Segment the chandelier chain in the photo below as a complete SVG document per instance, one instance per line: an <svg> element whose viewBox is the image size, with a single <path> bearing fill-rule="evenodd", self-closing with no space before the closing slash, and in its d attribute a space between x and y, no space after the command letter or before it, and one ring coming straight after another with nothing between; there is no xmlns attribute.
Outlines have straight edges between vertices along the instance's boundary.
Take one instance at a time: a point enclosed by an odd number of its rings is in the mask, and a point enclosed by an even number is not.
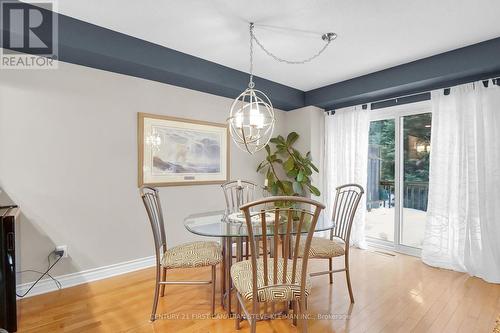
<svg viewBox="0 0 500 333"><path fill-rule="evenodd" d="M253 61L254 45L253 47L254 32L253 34L254 24L252 23L251 22L249 27L250 39L250 70L249 68L250 75L249 88L254 88L255 85L253 81Z"/></svg>
<svg viewBox="0 0 500 333"><path fill-rule="evenodd" d="M255 40L256 44L269 56L279 62L293 65L300 64L304 64L309 62L320 56L328 47L333 39L329 38L323 38L325 41L325 43L321 49L317 53L310 57L305 59L296 61L292 60L289 60L279 57L267 49L263 45L256 36L253 30L254 24L250 22L250 35L251 39L250 43L251 53L250 61L251 77L252 79L253 61L253 44L252 40Z"/></svg>

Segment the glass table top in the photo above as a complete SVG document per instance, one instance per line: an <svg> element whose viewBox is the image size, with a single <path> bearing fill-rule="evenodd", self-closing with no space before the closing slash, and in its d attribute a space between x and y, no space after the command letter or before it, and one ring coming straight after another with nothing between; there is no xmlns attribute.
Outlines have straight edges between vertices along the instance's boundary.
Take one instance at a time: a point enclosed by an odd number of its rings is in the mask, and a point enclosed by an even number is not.
<svg viewBox="0 0 500 333"><path fill-rule="evenodd" d="M187 230L195 234L210 237L244 237L248 236L248 230L245 222L231 221L225 216L224 211L216 211L212 212L209 212L197 214L192 214L185 218L184 223ZM324 210L320 215L315 228L315 231L324 231L332 229L335 225L331 219L324 218ZM293 221L291 233L294 234L307 232L309 224L304 222L300 231L298 230L299 221ZM258 236L262 235L262 227L260 223L256 223L253 227L253 232L254 236ZM280 222L278 229L278 234L285 234L287 223ZM271 223L266 229L266 235L274 235L274 223Z"/></svg>

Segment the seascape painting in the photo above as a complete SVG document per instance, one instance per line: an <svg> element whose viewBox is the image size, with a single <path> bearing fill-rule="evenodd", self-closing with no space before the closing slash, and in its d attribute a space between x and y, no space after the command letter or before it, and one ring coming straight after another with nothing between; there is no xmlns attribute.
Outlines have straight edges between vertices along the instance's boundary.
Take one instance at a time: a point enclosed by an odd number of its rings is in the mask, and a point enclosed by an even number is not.
<svg viewBox="0 0 500 333"><path fill-rule="evenodd" d="M228 177L229 146L227 126L222 124L139 113L138 118L139 172L139 185L170 186L200 184L219 184L227 181Z"/></svg>
<svg viewBox="0 0 500 333"><path fill-rule="evenodd" d="M153 175L159 175L167 173L191 174L219 173L221 169L221 144L222 138L220 134L211 132L205 132L164 127L154 127L153 129L159 136L164 143L152 154Z"/></svg>

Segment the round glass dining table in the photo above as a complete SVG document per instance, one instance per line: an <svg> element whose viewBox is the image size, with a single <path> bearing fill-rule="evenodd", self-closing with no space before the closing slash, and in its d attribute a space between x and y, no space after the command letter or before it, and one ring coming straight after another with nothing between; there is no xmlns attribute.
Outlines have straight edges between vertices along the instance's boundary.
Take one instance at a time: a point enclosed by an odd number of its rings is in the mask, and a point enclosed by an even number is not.
<svg viewBox="0 0 500 333"><path fill-rule="evenodd" d="M245 238L248 237L248 230L245 222L239 222L228 219L227 215L222 211L209 212L190 215L184 219L184 224L187 230L194 234L203 236L220 238L223 252L223 259L222 268L223 274L221 278L221 305L226 309L228 314L231 315L231 296L232 284L230 274L230 270L234 257L237 261L241 261L243 257L243 248L242 244ZM326 212L322 211L315 226L315 232L327 231L333 229L335 225L331 219L323 217ZM304 223L302 229L298 230L298 223L292 223L291 230L291 234L308 233L309 224ZM262 226L256 223L252 228L253 236L262 236ZM287 224L283 223L278 226L277 230L280 235L286 233ZM274 235L275 228L272 225L266 228L266 237ZM235 257L233 256L233 245L236 249ZM248 246L246 252L248 256Z"/></svg>

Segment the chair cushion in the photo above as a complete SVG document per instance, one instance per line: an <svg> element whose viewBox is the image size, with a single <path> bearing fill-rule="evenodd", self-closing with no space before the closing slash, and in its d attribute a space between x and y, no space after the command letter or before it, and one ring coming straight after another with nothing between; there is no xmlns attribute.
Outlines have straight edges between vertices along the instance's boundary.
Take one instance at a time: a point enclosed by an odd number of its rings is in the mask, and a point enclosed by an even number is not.
<svg viewBox="0 0 500 333"><path fill-rule="evenodd" d="M215 265L221 262L222 258L221 250L218 242L200 241L179 245L169 249L164 254L161 263L162 266L166 268L182 268L197 267Z"/></svg>
<svg viewBox="0 0 500 333"><path fill-rule="evenodd" d="M318 237L314 237L313 236L309 253L309 258L329 258L341 256L345 254L345 244L341 239L335 238L332 240L326 238ZM304 251L305 242L305 238L301 238L299 245L299 252L301 255Z"/></svg>
<svg viewBox="0 0 500 333"><path fill-rule="evenodd" d="M284 260L280 257L277 267L278 271L277 280L278 284L273 285L274 269L274 258L268 258L268 287L264 283L264 264L262 259L257 259L257 276L258 302L274 302L295 300L300 297L301 269L301 264L299 260L297 263L295 283L292 284L293 261L288 259L287 267L286 282L282 284L283 280ZM233 264L231 268L231 276L235 287L244 299L253 300L252 287L252 267L251 260L245 260ZM310 293L312 284L308 273L306 280L305 287L305 293L307 297Z"/></svg>

